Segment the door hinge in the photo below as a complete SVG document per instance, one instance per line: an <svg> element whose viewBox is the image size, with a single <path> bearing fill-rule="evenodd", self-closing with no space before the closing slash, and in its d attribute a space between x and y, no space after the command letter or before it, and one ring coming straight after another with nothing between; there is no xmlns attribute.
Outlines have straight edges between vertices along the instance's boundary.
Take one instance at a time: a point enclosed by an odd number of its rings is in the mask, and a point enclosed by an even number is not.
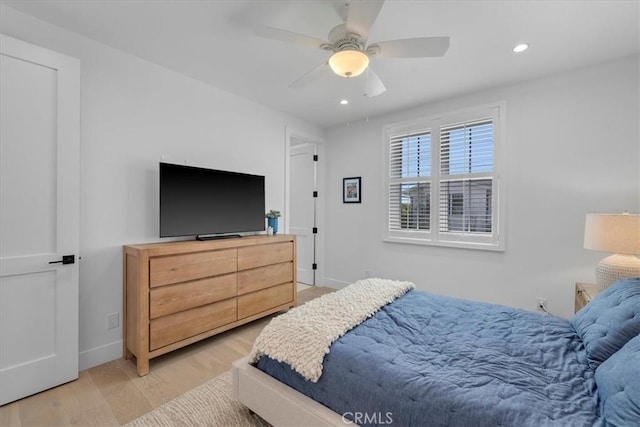
<svg viewBox="0 0 640 427"><path fill-rule="evenodd" d="M317 227L313 227L312 229L312 233L315 234L319 233L318 232L318 228Z"/></svg>
<svg viewBox="0 0 640 427"><path fill-rule="evenodd" d="M317 270L317 265L318 264L314 263L312 265L312 270Z"/></svg>
<svg viewBox="0 0 640 427"><path fill-rule="evenodd" d="M318 191L313 191L313 197L316 198L318 197Z"/></svg>
<svg viewBox="0 0 640 427"><path fill-rule="evenodd" d="M313 161L318 161L318 156L319 155L315 154L313 156Z"/></svg>

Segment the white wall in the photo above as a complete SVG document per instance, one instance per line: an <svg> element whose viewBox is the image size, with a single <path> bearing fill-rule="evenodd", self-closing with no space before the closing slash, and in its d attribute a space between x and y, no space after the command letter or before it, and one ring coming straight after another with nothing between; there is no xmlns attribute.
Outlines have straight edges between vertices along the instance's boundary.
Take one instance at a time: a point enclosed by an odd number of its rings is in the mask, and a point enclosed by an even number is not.
<svg viewBox="0 0 640 427"><path fill-rule="evenodd" d="M572 313L575 281L594 281L595 264L606 255L582 249L585 213L640 211L640 183L639 86L638 56L520 84L469 95L383 117L328 130L326 136L326 283L339 286L366 276L412 280L421 289L443 294L504 304L534 310L536 297L546 297L551 312L568 318ZM506 129L507 231L505 252L496 252L384 243L381 236L384 206L382 132L383 125L458 110L501 100L506 100ZM342 177L362 176L362 204L341 204Z"/></svg>
<svg viewBox="0 0 640 427"><path fill-rule="evenodd" d="M106 314L122 311L122 244L158 241L158 163L163 155L167 161L266 175L266 209L284 210L285 194L285 127L293 127L322 140L322 130L311 124L272 110L96 42L53 26L3 6L1 10L1 30L7 35L81 59L81 240L80 289L80 368L84 369L122 356L122 329L107 330Z"/></svg>
<svg viewBox="0 0 640 427"><path fill-rule="evenodd" d="M550 311L568 317L572 313L574 281L593 281L594 266L605 255L582 249L584 214L594 212L640 211L639 59L635 57L508 87L473 94L328 131L324 151L324 218L320 217L324 234L323 274L318 283L340 286L368 275L412 280L424 290L533 309L538 296L549 298ZM122 330L106 330L106 314L122 311L121 244L157 241L157 164L162 155L172 161L267 175L267 209L285 209L285 128L295 129L314 139L323 140L323 131L307 122L274 111L153 64L29 17L5 6L0 6L0 25L4 34L81 59L82 66L81 173L80 356L83 369L121 356ZM383 192L382 126L392 123L501 100L507 101L507 250L500 253L383 243L381 239ZM342 177L363 176L363 204L341 204Z"/></svg>

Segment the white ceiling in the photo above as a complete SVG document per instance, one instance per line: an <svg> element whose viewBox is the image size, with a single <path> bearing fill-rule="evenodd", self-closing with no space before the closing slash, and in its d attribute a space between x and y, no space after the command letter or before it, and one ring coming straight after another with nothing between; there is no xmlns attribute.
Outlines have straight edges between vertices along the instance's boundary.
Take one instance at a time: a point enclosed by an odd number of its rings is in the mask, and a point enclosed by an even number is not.
<svg viewBox="0 0 640 427"><path fill-rule="evenodd" d="M252 25L258 23L326 39L330 29L341 22L331 1L311 1L131 0L72 0L22 1L2 0L3 4L225 90L326 127L333 126L461 94L512 83L639 53L640 14L638 1L423 1L386 0L369 35L369 42L427 36L450 36L450 48L445 57L418 59L373 59L371 65L387 87L387 92L375 98L361 97L365 76L352 79L341 78L328 71L311 85L294 90L287 85L328 58L328 52L260 38L254 35ZM512 47L519 42L528 42L531 48L522 54L513 54ZM337 104L343 97L352 101L347 107Z"/></svg>

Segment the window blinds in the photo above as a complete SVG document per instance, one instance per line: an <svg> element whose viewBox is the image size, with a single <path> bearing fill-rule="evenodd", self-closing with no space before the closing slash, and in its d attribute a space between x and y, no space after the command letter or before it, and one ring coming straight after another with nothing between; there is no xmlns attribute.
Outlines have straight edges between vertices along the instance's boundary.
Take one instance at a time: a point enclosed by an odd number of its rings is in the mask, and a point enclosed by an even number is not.
<svg viewBox="0 0 640 427"><path fill-rule="evenodd" d="M410 230L417 231L430 229L431 165L431 134L429 130L422 130L407 134L407 133L390 137L389 145L389 230Z"/></svg>
<svg viewBox="0 0 640 427"><path fill-rule="evenodd" d="M438 231L448 233L463 233L482 234L491 233L493 229L493 201L494 169L493 119L484 119L441 127L440 136L440 166Z"/></svg>

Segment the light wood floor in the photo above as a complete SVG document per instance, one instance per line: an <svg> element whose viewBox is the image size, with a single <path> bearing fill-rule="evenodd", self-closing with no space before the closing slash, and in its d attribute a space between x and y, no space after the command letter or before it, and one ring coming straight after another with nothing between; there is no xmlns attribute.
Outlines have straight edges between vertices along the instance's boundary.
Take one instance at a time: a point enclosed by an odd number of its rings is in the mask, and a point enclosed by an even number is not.
<svg viewBox="0 0 640 427"><path fill-rule="evenodd" d="M78 380L0 407L0 426L115 426L124 424L144 414L195 387L231 369L232 362L248 354L256 337L273 316L270 316L151 360L151 371L147 376L139 377L131 360L118 359L80 372ZM329 288L311 287L298 292L298 304L302 303L334 290Z"/></svg>

